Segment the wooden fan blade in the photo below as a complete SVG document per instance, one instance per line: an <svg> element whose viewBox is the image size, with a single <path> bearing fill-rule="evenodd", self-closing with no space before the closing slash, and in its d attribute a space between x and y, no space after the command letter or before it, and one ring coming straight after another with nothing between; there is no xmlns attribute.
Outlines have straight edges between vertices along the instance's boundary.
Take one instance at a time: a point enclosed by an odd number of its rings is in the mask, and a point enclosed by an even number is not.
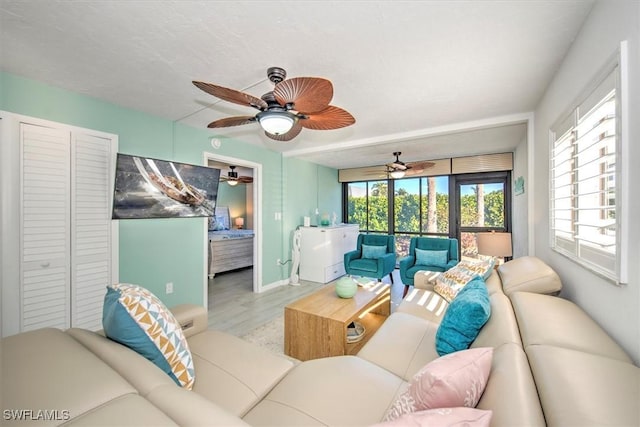
<svg viewBox="0 0 640 427"><path fill-rule="evenodd" d="M248 176L239 176L238 179L239 182L242 183L251 183L253 182L253 178Z"/></svg>
<svg viewBox="0 0 640 427"><path fill-rule="evenodd" d="M255 122L256 120L254 116L237 116L235 117L231 117L219 119L212 122L206 127L210 128L219 128L236 126L243 125Z"/></svg>
<svg viewBox="0 0 640 427"><path fill-rule="evenodd" d="M294 138L300 133L302 129L301 120L298 120L294 125L290 131L285 134L280 135L276 135L265 132L266 136L274 140L281 141L289 141Z"/></svg>
<svg viewBox="0 0 640 427"><path fill-rule="evenodd" d="M418 162L414 163L411 163L410 168L411 169L407 171L406 175L414 175L422 173L426 169L433 167L436 164L433 162Z"/></svg>
<svg viewBox="0 0 640 427"><path fill-rule="evenodd" d="M335 106L329 106L325 109L315 114L309 114L307 119L300 119L299 121L305 128L317 130L331 130L349 126L355 123L355 118L349 113L347 111Z"/></svg>
<svg viewBox="0 0 640 427"><path fill-rule="evenodd" d="M275 85L273 93L276 99L280 105L284 106L289 103L294 103L294 110L305 114L318 112L328 107L333 95L333 85L328 79L309 77L298 77L285 80Z"/></svg>
<svg viewBox="0 0 640 427"><path fill-rule="evenodd" d="M218 98L241 105L253 107L260 110L265 110L268 106L264 100L243 92L215 85L214 84L197 81L193 81L193 84L200 89Z"/></svg>
<svg viewBox="0 0 640 427"><path fill-rule="evenodd" d="M432 167L435 166L435 162L422 161L424 162L415 162L410 164L410 168L412 169L411 173L420 173L424 171L424 170Z"/></svg>

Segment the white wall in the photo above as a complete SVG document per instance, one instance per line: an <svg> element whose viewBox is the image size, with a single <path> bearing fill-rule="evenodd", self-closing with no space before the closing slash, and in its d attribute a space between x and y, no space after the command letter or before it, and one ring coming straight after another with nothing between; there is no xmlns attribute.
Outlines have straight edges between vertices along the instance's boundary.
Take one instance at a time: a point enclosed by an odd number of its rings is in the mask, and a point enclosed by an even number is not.
<svg viewBox="0 0 640 427"><path fill-rule="evenodd" d="M528 192L530 191L528 187L529 183L527 159L528 158L527 145L527 140L525 137L518 145L514 153L514 167L512 173L512 234L513 256L515 258L529 255L528 220ZM525 181L525 193L517 195L515 193L515 180L519 177L523 177Z"/></svg>
<svg viewBox="0 0 640 427"><path fill-rule="evenodd" d="M637 185L640 180L640 170L637 166L640 161L640 62L640 1L598 1L589 16L535 112L534 164L535 168L535 200L532 219L535 230L535 252L558 272L564 285L561 296L574 301L584 309L627 350L636 363L640 362L640 201ZM637 186L627 190L630 195L628 204L630 224L623 224L624 232L629 238L629 284L617 286L551 250L549 244L549 129L552 123L564 113L619 47L622 40L627 40L629 48L629 79L628 110L622 112L628 120L629 157L629 181Z"/></svg>

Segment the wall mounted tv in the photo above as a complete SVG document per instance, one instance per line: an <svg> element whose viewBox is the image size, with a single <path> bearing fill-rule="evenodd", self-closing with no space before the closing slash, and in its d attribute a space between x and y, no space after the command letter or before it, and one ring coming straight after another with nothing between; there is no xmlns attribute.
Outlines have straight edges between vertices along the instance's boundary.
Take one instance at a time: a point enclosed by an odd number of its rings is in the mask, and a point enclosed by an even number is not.
<svg viewBox="0 0 640 427"><path fill-rule="evenodd" d="M206 217L213 216L216 203L220 173L220 169L129 155L118 153L116 164L112 219L171 218Z"/></svg>

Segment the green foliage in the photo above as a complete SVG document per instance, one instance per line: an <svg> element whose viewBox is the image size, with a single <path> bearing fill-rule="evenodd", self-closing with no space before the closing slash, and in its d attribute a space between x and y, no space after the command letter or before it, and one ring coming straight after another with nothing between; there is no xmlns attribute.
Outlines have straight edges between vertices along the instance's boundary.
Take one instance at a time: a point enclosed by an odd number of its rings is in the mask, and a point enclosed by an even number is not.
<svg viewBox="0 0 640 427"><path fill-rule="evenodd" d="M388 232L389 228L388 220L388 199L386 195L386 184L384 191L379 187L375 195L369 196L367 205L367 197L348 197L348 223L358 223L361 229L366 229L371 231ZM420 232L420 216L422 216L423 232L427 232L428 199L426 195L422 197L422 211L420 215L420 196L399 192L394 201L395 205L394 219L396 232ZM484 227L504 227L504 193L500 191L494 191L484 195ZM436 197L436 224L438 233L449 233L449 195L438 193ZM474 226L478 225L477 199L475 195L463 195L461 199L462 222L463 226Z"/></svg>
<svg viewBox="0 0 640 427"><path fill-rule="evenodd" d="M478 224L478 218L477 199L476 195L465 195L461 196L461 225L466 226L503 227L504 227L504 193L501 191L494 191L484 195L484 224Z"/></svg>

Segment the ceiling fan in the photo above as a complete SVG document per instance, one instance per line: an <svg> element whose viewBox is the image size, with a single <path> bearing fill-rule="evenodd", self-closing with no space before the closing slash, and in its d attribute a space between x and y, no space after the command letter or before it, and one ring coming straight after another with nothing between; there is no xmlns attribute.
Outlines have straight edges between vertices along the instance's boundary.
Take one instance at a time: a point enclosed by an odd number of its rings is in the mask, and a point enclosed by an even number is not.
<svg viewBox="0 0 640 427"><path fill-rule="evenodd" d="M267 72L268 79L275 84L274 90L263 95L259 98L237 90L199 81L193 81L194 86L214 96L223 100L245 106L252 107L260 111L254 116L238 116L219 119L210 123L207 128L219 128L243 125L258 122L264 130L267 137L280 141L288 141L294 138L301 132L302 128L317 130L330 130L345 127L355 123L354 117L347 111L329 104L333 96L333 84L328 80L323 78L309 77L299 77L286 79L286 71L279 67L270 67Z"/></svg>
<svg viewBox="0 0 640 427"><path fill-rule="evenodd" d="M221 176L219 181L227 182L231 186L235 186L239 183L245 184L253 182L253 177L247 176L239 176L235 170L236 166L229 166L230 170L226 176Z"/></svg>
<svg viewBox="0 0 640 427"><path fill-rule="evenodd" d="M406 163L399 160L399 156L403 153L399 152L394 152L395 160L392 162L385 165L385 173L387 177L395 179L404 178L402 177L417 175L423 172L424 170L434 166L435 162L423 161Z"/></svg>

